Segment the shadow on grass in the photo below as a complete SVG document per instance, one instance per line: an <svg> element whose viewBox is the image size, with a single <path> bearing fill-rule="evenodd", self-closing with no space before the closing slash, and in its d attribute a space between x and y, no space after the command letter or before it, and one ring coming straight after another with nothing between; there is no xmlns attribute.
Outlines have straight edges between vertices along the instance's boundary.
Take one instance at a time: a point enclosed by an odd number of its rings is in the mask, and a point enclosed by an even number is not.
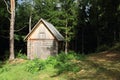
<svg viewBox="0 0 120 80"><path fill-rule="evenodd" d="M114 80L120 80L120 72L116 70L113 70L107 69L103 67L99 67L98 71L96 72L98 73L102 73L106 76L109 77Z"/></svg>
<svg viewBox="0 0 120 80"><path fill-rule="evenodd" d="M66 75L67 76L67 80L87 80L85 79L90 80L120 80L120 71L119 71L116 69L111 68L104 65L102 65L98 63L91 61L85 60L87 61L82 62L83 64L78 65L81 69L80 70L76 72L70 71L63 72L59 74L59 73L52 76L50 77L56 77L62 75Z"/></svg>
<svg viewBox="0 0 120 80"><path fill-rule="evenodd" d="M108 78L114 80L120 80L120 71L119 71L115 69L111 69L108 67L104 65L104 66L98 63L92 62L90 60L90 65L91 63L92 67L96 69L96 73L94 74L97 78L98 74L100 77L100 75L104 75L104 77L108 79ZM114 67L114 66L113 65L113 67Z"/></svg>
<svg viewBox="0 0 120 80"><path fill-rule="evenodd" d="M3 68L3 65L6 64L2 61L0 61L0 68Z"/></svg>

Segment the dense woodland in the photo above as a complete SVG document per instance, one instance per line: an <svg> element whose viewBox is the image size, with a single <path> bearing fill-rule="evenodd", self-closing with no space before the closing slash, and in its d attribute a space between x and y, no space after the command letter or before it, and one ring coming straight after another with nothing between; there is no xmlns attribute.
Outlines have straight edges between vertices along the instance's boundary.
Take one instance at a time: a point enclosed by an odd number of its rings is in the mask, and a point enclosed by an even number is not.
<svg viewBox="0 0 120 80"><path fill-rule="evenodd" d="M24 38L28 33L30 29L30 28L34 26L40 18L42 18L52 23L60 32L65 38L64 45L63 44L63 49L64 51L66 47L67 48L69 52L71 50L81 54L83 53L86 54L109 49L112 46L120 41L120 0L22 0L21 4L18 0L14 0L16 1L15 16L14 35L15 41L14 48L15 54L16 56L18 52L26 53L26 41L25 43ZM7 7L4 1L5 0L0 0L0 45L1 43L0 52L0 58L1 60L8 59L9 55L9 39L10 19L10 15L8 11L7 12ZM10 8L10 0L6 0L8 4L8 8Z"/></svg>

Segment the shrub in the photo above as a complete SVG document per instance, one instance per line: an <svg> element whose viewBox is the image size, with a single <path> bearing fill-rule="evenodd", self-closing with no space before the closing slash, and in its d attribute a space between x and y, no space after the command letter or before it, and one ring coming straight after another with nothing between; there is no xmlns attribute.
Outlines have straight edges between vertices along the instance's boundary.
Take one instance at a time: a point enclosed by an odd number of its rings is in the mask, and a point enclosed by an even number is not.
<svg viewBox="0 0 120 80"><path fill-rule="evenodd" d="M70 61L69 62L63 63L61 62L59 63L54 67L58 69L58 74L62 74L60 73L71 71L72 72L76 72L80 71L81 68L78 66L79 65Z"/></svg>
<svg viewBox="0 0 120 80"><path fill-rule="evenodd" d="M23 51L21 49L17 54L17 58L27 59L27 56L21 52Z"/></svg>
<svg viewBox="0 0 120 80"><path fill-rule="evenodd" d="M17 56L17 58L27 59L27 56L24 54L19 53Z"/></svg>
<svg viewBox="0 0 120 80"><path fill-rule="evenodd" d="M56 57L57 61L65 63L63 62L65 62L69 60L76 59L77 57L76 58L76 53L74 52L70 52L72 51L68 52L68 54L66 54L63 52L62 52Z"/></svg>
<svg viewBox="0 0 120 80"><path fill-rule="evenodd" d="M114 46L109 50L120 51L120 43L115 43Z"/></svg>
<svg viewBox="0 0 120 80"><path fill-rule="evenodd" d="M66 54L62 52L61 54L60 54L56 57L57 61L57 65L56 63L55 68L59 69L58 70L58 74L60 74L64 72L70 71L74 72L78 72L81 68L79 67L77 63L72 61L73 60L81 59L82 56L78 55L74 52L70 52L67 54Z"/></svg>
<svg viewBox="0 0 120 80"><path fill-rule="evenodd" d="M109 46L108 46L104 44L105 45L102 45L97 48L97 52L99 52L104 51L109 49Z"/></svg>
<svg viewBox="0 0 120 80"><path fill-rule="evenodd" d="M45 61L46 63L47 67L51 66L55 67L53 66L56 65L58 62L55 56L52 56L48 57L49 58Z"/></svg>
<svg viewBox="0 0 120 80"><path fill-rule="evenodd" d="M0 68L0 73L6 72L10 70L10 68L3 66L5 67Z"/></svg>
<svg viewBox="0 0 120 80"><path fill-rule="evenodd" d="M77 60L85 60L86 58L87 57L83 54L76 54L75 56Z"/></svg>
<svg viewBox="0 0 120 80"><path fill-rule="evenodd" d="M77 63L78 62L73 62L73 60L84 60L85 59L84 55L79 55L74 52L70 52L67 54L66 54L63 52L62 51L59 55L55 56L51 56L47 59L45 60L35 59L28 62L26 66L26 69L28 72L35 73L41 70L47 69L51 67L54 68L58 69L58 74L60 74L67 71L77 72L78 71L81 69Z"/></svg>
<svg viewBox="0 0 120 80"><path fill-rule="evenodd" d="M33 73L35 73L41 70L45 69L45 65L46 65L45 61L37 59L36 59L29 61L26 66L26 71Z"/></svg>

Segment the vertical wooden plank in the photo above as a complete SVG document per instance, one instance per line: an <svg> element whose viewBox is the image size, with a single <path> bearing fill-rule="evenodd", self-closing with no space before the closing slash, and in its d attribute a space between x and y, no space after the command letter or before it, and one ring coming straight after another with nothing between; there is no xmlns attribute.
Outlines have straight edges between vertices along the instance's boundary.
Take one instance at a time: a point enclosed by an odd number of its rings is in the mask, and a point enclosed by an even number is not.
<svg viewBox="0 0 120 80"><path fill-rule="evenodd" d="M27 58L29 59L30 58L29 55L30 47L29 43L30 43L28 39L27 42Z"/></svg>
<svg viewBox="0 0 120 80"><path fill-rule="evenodd" d="M58 54L58 41L56 41L56 54Z"/></svg>

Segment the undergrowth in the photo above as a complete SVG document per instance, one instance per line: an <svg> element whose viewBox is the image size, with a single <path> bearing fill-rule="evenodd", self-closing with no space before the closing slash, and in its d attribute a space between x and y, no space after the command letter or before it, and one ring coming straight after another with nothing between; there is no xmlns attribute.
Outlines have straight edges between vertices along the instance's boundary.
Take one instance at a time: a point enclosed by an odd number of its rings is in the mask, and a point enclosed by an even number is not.
<svg viewBox="0 0 120 80"><path fill-rule="evenodd" d="M115 43L114 46L109 50L116 51L120 51L120 41L119 43Z"/></svg>
<svg viewBox="0 0 120 80"><path fill-rule="evenodd" d="M80 68L79 68L77 63L73 63L72 60L84 60L85 58L85 56L83 55L79 55L74 52L70 52L67 54L66 54L63 52L60 53L60 54L56 56L52 56L45 60L36 59L29 61L26 65L26 71L33 73L35 73L48 68L52 67L58 70L58 74L60 74L64 72L69 71L76 72L80 70Z"/></svg>
<svg viewBox="0 0 120 80"><path fill-rule="evenodd" d="M42 60L36 58L36 59L30 61L26 63L26 67L25 70L31 73L35 73L41 70L45 69L46 62Z"/></svg>
<svg viewBox="0 0 120 80"><path fill-rule="evenodd" d="M16 53L16 57L19 58L23 59L27 59L27 57L25 53L22 53L22 50L18 50L20 51Z"/></svg>
<svg viewBox="0 0 120 80"><path fill-rule="evenodd" d="M74 52L70 52L67 54L66 54L63 52L61 52L61 53L55 56L48 57L46 60L42 60L37 58L33 60L26 60L25 62L19 63L17 62L16 64L14 60L13 62L15 63L8 63L4 64L1 66L0 67L0 79L3 80L17 80L15 79L20 80L39 80L39 76L36 76L42 73L40 72L46 73L44 74L59 75L65 72L78 72L80 69L81 71L81 69L76 62L73 61L78 60L83 60L85 59L84 55L79 55ZM18 56L24 58L25 56L24 54L23 57L20 53L20 56ZM17 78L16 75L19 75ZM35 75L35 77L31 77L33 76Z"/></svg>

